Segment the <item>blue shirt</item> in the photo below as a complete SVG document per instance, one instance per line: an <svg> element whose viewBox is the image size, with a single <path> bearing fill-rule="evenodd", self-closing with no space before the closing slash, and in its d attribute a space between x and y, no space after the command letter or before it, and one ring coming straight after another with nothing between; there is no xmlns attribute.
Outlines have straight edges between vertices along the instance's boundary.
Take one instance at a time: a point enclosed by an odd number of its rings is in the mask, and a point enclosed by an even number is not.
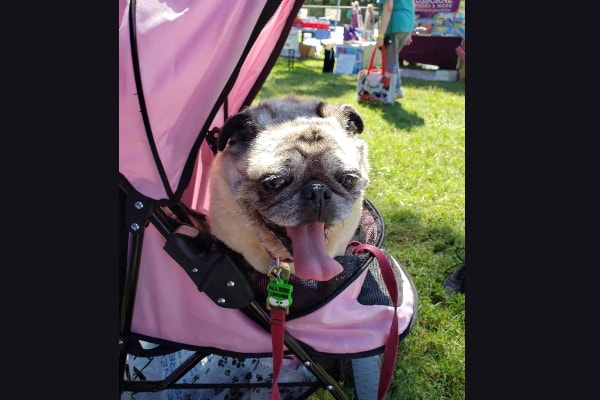
<svg viewBox="0 0 600 400"><path fill-rule="evenodd" d="M393 9L387 29L385 33L406 32L413 32L415 22L414 5L414 0L377 0L377 4L380 6L388 1L393 1ZM380 19L381 17L381 10L380 12Z"/></svg>

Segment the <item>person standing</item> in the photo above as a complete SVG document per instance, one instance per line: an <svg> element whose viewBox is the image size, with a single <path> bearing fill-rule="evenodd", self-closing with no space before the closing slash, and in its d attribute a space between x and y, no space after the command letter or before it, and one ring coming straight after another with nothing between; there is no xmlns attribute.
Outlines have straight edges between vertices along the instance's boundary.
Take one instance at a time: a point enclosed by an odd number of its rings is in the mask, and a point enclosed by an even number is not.
<svg viewBox="0 0 600 400"><path fill-rule="evenodd" d="M362 30L364 26L363 23L363 18L361 9L358 1L354 1L353 3L352 1L352 7L351 26L355 28L356 29L358 29Z"/></svg>
<svg viewBox="0 0 600 400"><path fill-rule="evenodd" d="M366 7L364 22L364 29L365 33L364 37L366 41L374 41L373 33L376 21L376 17L374 11L373 4L369 3Z"/></svg>
<svg viewBox="0 0 600 400"><path fill-rule="evenodd" d="M386 61L385 70L397 74L398 78L396 82L395 98L402 98L404 95L401 86L401 80L399 62L399 53L404 46L410 44L412 40L411 36L415 23L414 0L377 0L380 11L379 29L376 44L377 48L384 47ZM388 37L387 43L383 43L385 37Z"/></svg>

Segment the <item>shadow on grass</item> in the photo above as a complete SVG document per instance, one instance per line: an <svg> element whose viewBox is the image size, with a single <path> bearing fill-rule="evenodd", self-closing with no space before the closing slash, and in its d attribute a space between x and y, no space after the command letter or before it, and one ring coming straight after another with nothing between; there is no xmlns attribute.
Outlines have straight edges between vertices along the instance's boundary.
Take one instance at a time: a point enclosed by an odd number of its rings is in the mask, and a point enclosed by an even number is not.
<svg viewBox="0 0 600 400"><path fill-rule="evenodd" d="M433 303L441 300L443 280L456 269L457 265L465 259L465 238L464 233L457 232L451 227L445 224L428 224L416 213L407 209L390 210L386 209L378 209L383 216L385 227L385 239L383 247L385 248L408 268L419 290L419 296L429 297ZM406 248L418 249L411 253L404 252ZM431 283L435 284L436 290L432 290ZM423 282L428 282L424 286Z"/></svg>
<svg viewBox="0 0 600 400"><path fill-rule="evenodd" d="M357 75L323 73L323 60L318 58L301 58L289 63L287 57L280 57L275 64L267 82L261 89L259 93L260 98L276 97L291 93L309 97L317 96L331 99L348 98L349 94L355 95ZM379 115L388 122L400 130L410 131L414 127L425 125L426 120L418 112L405 110L402 106L402 102L397 100L393 105L361 103L361 105ZM433 81L407 77L402 79L402 87L414 89L427 89L440 90L457 94L464 94L465 86L463 82Z"/></svg>
<svg viewBox="0 0 600 400"><path fill-rule="evenodd" d="M312 96L333 98L347 96L350 86L355 89L356 75L340 75L326 74L315 70L314 66L298 63L290 70L279 70L269 78L269 84L263 86L260 93L263 98L274 97L289 93L295 93L301 96ZM383 110L382 117L399 129L409 130L414 126L419 126L425 123L424 119L415 113L409 112L403 109L400 102L396 101L394 105L388 105L363 103L364 106L374 111Z"/></svg>
<svg viewBox="0 0 600 400"><path fill-rule="evenodd" d="M382 110L381 117L392 125L401 130L410 131L412 127L424 125L425 119L420 116L417 113L406 111L398 100L394 104L390 104L362 103L364 107L368 108L374 111Z"/></svg>
<svg viewBox="0 0 600 400"><path fill-rule="evenodd" d="M465 235L444 223L430 222L421 214L405 208L386 203L385 207L379 207L385 226L385 237L383 248L397 260L407 271L415 286L418 299L418 307L416 324L406 338L400 343L397 370L389 395L389 399L420 399L433 397L422 397L424 393L440 392L445 394L436 398L453 399L463 399L464 381L464 358L459 347L464 345L464 334L460 321L464 324L464 294L452 295L447 293L443 286L444 280L457 269L459 263L465 259ZM432 381L440 386L436 389L422 387ZM462 340L455 335L463 335Z"/></svg>
<svg viewBox="0 0 600 400"><path fill-rule="evenodd" d="M308 96L325 97L330 99L347 97L350 91L355 91L357 75L322 73L322 60L317 58L301 59L295 59L292 64L286 57L279 57L269 78L269 82L262 87L260 94L262 98L281 96L290 93L295 93L301 96ZM406 111L402 106L401 101L397 101L392 105L362 103L366 107L376 112L383 111L380 116L399 129L410 131L412 127L424 125L425 121L418 113ZM419 89L426 88L431 88L457 94L464 94L465 86L463 82L432 81L406 77L401 79L403 87Z"/></svg>
<svg viewBox="0 0 600 400"><path fill-rule="evenodd" d="M309 64L296 64L292 70L278 70L276 74L272 74L269 78L268 85L264 85L261 90L261 96L268 97L279 96L285 93L295 93L302 96L333 97L342 97L348 93L348 80L341 76L328 73L323 73ZM282 88L286 89L282 93Z"/></svg>
<svg viewBox="0 0 600 400"><path fill-rule="evenodd" d="M402 106L402 100L396 100L393 105L369 104L363 104L368 108L375 110L381 108L383 112L382 116L385 120L399 129L409 131L414 127L425 125L425 119L417 113L406 111ZM464 95L465 89L463 82L434 81L424 80L416 78L402 78L402 87L414 89L440 90L459 95Z"/></svg>

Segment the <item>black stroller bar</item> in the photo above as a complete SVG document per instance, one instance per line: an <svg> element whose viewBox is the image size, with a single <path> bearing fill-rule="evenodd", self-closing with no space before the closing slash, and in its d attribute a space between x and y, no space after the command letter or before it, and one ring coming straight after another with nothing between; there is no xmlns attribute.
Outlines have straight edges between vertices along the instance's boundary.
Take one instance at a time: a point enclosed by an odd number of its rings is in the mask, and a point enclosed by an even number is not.
<svg viewBox="0 0 600 400"><path fill-rule="evenodd" d="M220 307L239 309L248 306L254 296L251 286L247 282L245 277L226 253L225 248L216 249L217 240L205 231L200 229L194 225L200 225L185 206L179 202L169 206L169 211L182 218L175 219L168 215L164 208L157 206L161 203L141 195L131 186L122 185L121 188L130 199L126 204L127 225L133 237L131 243L130 254L137 254L140 250L138 242L143 234L145 226L150 222L167 239L164 249L186 272L195 284L200 292L204 292ZM129 274L137 274L137 269L130 265ZM131 257L129 261L139 263L139 258ZM135 281L135 276L127 282Z"/></svg>
<svg viewBox="0 0 600 400"><path fill-rule="evenodd" d="M197 287L199 291L205 293L218 305L222 307L239 309L248 306L255 295L240 271L226 254L217 251L199 252L195 247L194 236L190 235L196 229L182 224L167 240L164 249L177 263L183 267Z"/></svg>
<svg viewBox="0 0 600 400"><path fill-rule="evenodd" d="M123 390L128 390L137 391L141 390L146 391L155 391L155 392L164 390L172 386L204 358L208 353L196 352L183 362L169 375L160 381L127 381L123 382Z"/></svg>

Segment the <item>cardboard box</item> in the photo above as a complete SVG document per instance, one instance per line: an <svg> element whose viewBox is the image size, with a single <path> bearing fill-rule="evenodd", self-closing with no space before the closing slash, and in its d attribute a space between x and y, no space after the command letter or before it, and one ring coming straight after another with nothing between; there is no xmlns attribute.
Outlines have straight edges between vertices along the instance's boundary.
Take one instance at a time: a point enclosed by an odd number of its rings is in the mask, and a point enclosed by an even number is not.
<svg viewBox="0 0 600 400"><path fill-rule="evenodd" d="M316 47L314 46L307 45L303 43L300 43L299 46L300 57L303 58L315 57L316 53Z"/></svg>

